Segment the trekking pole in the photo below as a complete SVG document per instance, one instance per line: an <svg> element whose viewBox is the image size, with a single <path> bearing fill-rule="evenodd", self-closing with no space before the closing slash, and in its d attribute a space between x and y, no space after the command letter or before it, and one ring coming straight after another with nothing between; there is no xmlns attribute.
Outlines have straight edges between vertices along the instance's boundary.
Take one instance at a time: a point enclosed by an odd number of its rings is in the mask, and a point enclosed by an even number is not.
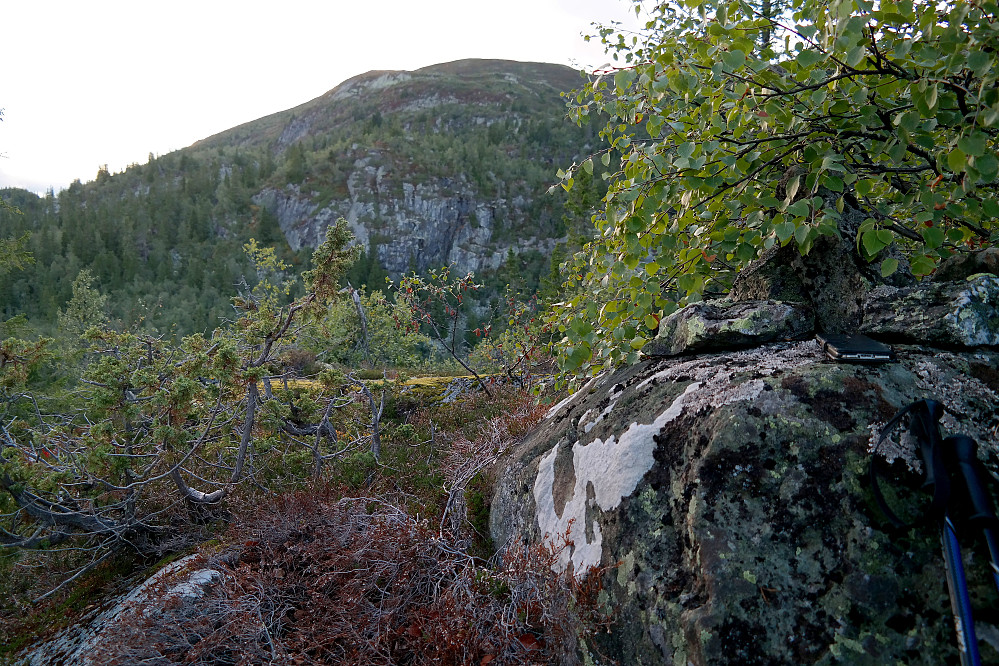
<svg viewBox="0 0 999 666"><path fill-rule="evenodd" d="M956 435L945 438L944 443L945 451L952 452L968 493L972 513L968 520L969 524L979 526L982 530L989 551L991 571L994 585L999 592L999 527L999 519L996 515L994 507L985 486L982 465L977 455L978 444L975 440L965 435Z"/></svg>
<svg viewBox="0 0 999 666"><path fill-rule="evenodd" d="M983 482L982 466L977 457L977 442L964 435L953 435L941 441L938 423L944 412L943 404L928 399L915 402L899 411L883 428L871 461L871 482L876 502L893 525L898 528L910 528L932 516L939 517L946 576L962 666L980 666L981 661L972 614L972 607L957 532L951 517L951 472L961 471L953 476L963 480L972 513L968 523L981 526L989 551L993 583L999 591L999 523L990 497ZM875 464L877 449L905 414L909 415L909 433L918 442L925 475L922 488L932 496L929 508L913 521L904 522L889 509L881 491Z"/></svg>
<svg viewBox="0 0 999 666"><path fill-rule="evenodd" d="M980 666L981 662L974 626L971 603L960 549L955 528L948 513L944 515L941 526L941 538L946 569L946 576L954 621L960 658L962 666Z"/></svg>

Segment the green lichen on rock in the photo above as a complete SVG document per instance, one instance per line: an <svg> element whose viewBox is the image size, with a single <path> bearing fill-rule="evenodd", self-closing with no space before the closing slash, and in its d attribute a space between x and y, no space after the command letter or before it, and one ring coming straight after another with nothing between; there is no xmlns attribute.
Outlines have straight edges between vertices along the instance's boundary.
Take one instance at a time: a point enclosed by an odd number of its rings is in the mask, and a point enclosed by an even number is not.
<svg viewBox="0 0 999 666"><path fill-rule="evenodd" d="M800 304L766 300L759 300L735 302L720 300L688 305L662 321L656 338L642 351L649 356L665 356L722 349L732 349L755 346L769 342L799 339L811 334L814 329L814 317L809 307Z"/></svg>
<svg viewBox="0 0 999 666"><path fill-rule="evenodd" d="M915 347L900 349L900 363L874 366L836 364L826 360L816 342L770 344L756 349L676 359L655 359L606 375L565 403L513 453L501 475L491 517L493 538L501 545L514 535L539 540L551 525L570 525L574 547L563 564L577 568L620 565L604 574L605 600L618 622L599 647L606 654L626 664L934 664L954 662L956 654L937 533L929 528L901 535L890 533L873 502L865 480L872 432L902 406L922 397L936 396L952 409L943 427L975 437L990 454L995 454L999 401L985 368L999 366L997 352L958 353ZM651 449L651 458L632 491L607 510L597 499L608 474L606 463L588 469L586 450L595 445L612 453L616 445ZM558 478L539 475L539 463L558 449L575 453L557 474L572 474L572 496L557 502L538 502L559 486ZM997 605L979 557L968 562L977 603Z"/></svg>
<svg viewBox="0 0 999 666"><path fill-rule="evenodd" d="M964 281L927 283L914 287L879 287L869 295L864 305L863 332L900 341L923 342L952 347L970 348L999 345L999 277L989 274L981 274Z"/></svg>

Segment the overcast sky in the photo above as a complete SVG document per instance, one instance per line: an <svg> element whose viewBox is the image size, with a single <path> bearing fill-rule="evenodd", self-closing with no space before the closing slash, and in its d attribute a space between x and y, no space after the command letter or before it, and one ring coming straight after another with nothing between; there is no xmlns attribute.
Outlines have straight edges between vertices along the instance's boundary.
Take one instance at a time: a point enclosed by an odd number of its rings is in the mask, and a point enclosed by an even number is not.
<svg viewBox="0 0 999 666"><path fill-rule="evenodd" d="M311 0L173 0L164 3L151 0L10 0L4 3L0 39L0 107L5 111L0 129L0 187L19 186L39 192L66 187L73 179L92 180L101 164L119 172L131 163L145 163L149 153L161 155L237 125L314 99L349 77L374 69L408 70L464 58L496 58L595 67L607 62L597 40L587 45L580 34L592 32L591 23L617 20L636 25L628 0Z"/></svg>

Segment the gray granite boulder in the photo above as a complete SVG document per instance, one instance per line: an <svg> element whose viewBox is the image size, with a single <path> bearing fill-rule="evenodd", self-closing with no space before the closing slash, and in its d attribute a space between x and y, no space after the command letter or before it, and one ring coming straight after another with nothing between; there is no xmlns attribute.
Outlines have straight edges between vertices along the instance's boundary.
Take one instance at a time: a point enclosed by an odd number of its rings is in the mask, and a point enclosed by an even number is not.
<svg viewBox="0 0 999 666"><path fill-rule="evenodd" d="M196 603L222 581L222 572L216 568L206 568L200 555L190 555L165 566L121 597L110 600L55 636L15 657L13 663L19 666L97 666L108 663L101 654L109 634L121 631L123 626L138 614L164 624L170 624L186 614L201 612Z"/></svg>
<svg viewBox="0 0 999 666"><path fill-rule="evenodd" d="M890 341L927 342L948 347L964 347L999 346L999 275L982 274L966 280L950 282L924 282L912 287L898 288L883 286L872 291L865 301L861 331Z"/></svg>
<svg viewBox="0 0 999 666"><path fill-rule="evenodd" d="M813 313L807 305L766 300L733 302L726 300L719 300L691 304L672 314L660 323L657 337L642 349L646 356L666 356L714 350L757 346L764 343L797 339L812 335L815 326Z"/></svg>
<svg viewBox="0 0 999 666"><path fill-rule="evenodd" d="M866 478L872 434L904 404L932 396L949 406L943 428L973 436L988 456L996 456L999 427L999 350L957 352L917 346L898 347L899 363L879 365L836 364L826 359L815 341L766 344L755 349L671 359L651 359L600 377L551 410L546 420L503 460L491 509L491 534L500 548L516 537L536 541L567 533L572 541L557 566L581 572L604 566L602 604L616 622L610 633L594 639L587 660L604 664L602 654L626 665L877 664L931 664L958 663L938 534L930 528L899 534L891 532L872 501ZM973 597L979 605L999 606L981 556L966 552ZM984 644L985 662L999 663L999 652ZM983 622L980 636L997 635L996 627Z"/></svg>

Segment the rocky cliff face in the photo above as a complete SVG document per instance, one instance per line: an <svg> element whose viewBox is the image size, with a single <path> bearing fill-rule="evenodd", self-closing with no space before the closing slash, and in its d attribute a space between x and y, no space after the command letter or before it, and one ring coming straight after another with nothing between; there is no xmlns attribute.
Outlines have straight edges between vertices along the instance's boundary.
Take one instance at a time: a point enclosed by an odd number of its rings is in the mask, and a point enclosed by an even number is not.
<svg viewBox="0 0 999 666"><path fill-rule="evenodd" d="M359 159L349 178L349 195L320 208L299 186L291 185L281 190L266 189L254 198L255 202L273 211L292 250L316 247L324 236L327 227L341 216L347 220L356 239L370 253L374 248L380 263L389 272L396 275L414 270L421 272L431 268L454 264L458 272L478 272L498 268L511 250L516 254L530 250L549 254L560 239L532 236L501 239L495 237L496 225L511 222L525 227L529 221L524 199L482 199L472 187L462 183L454 184L450 179L430 184L392 181L393 173L383 166L375 167ZM400 191L401 197L384 193Z"/></svg>
<svg viewBox="0 0 999 666"><path fill-rule="evenodd" d="M259 145L267 139L267 148L289 166L253 197L254 203L274 215L292 250L317 246L330 223L339 217L347 219L358 241L392 274L453 264L461 271L480 272L498 267L510 251L549 253L563 234L561 199L547 193L557 168L587 150L588 132L565 121L561 92L579 85L579 74L566 67L533 63L467 60L408 72L371 72L351 79L318 99L291 110L230 131L195 145L201 149L232 145Z"/></svg>
<svg viewBox="0 0 999 666"><path fill-rule="evenodd" d="M827 359L816 341L766 342L787 326L762 326L760 313L794 317L796 336L810 320L776 307L754 306L751 318L742 303L725 317L712 309L700 325L691 325L699 314L684 316L680 339L662 344L663 353L687 355L655 359L599 377L557 407L505 462L492 504L491 531L499 546L518 536L534 541L568 533L573 542L559 564L580 573L605 566L603 600L616 625L595 647L626 664L929 664L958 663L938 531L933 523L903 534L892 530L874 504L867 477L873 435L902 407L921 398L937 398L950 410L941 423L947 434L964 433L979 441L982 456L995 462L999 451L999 337L982 336L979 324L959 327L943 321L946 338L914 326L923 343L897 347L899 362L879 365L835 363ZM984 562L979 530L962 524L972 597L983 614L977 617L985 662L999 661L999 646L988 643L999 633L990 623L999 601ZM998 322L999 278L985 276L943 290L964 299L953 321ZM891 481L913 492L903 509L923 497L901 458L917 458L902 441ZM868 299L867 331L878 332L887 320L884 298ZM713 326L725 335L717 346L686 334L691 330L710 333ZM739 347L763 330L755 348L723 349L735 329ZM932 346L945 339L949 350Z"/></svg>

